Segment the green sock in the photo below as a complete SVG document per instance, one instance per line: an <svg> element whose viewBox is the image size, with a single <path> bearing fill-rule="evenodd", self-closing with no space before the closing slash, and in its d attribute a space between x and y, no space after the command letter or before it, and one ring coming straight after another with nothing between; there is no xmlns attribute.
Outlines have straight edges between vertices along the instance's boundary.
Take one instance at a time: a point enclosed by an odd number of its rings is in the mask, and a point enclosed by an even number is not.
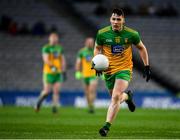
<svg viewBox="0 0 180 140"><path fill-rule="evenodd" d="M94 110L94 106L93 105L89 105L89 109L92 110Z"/></svg>
<svg viewBox="0 0 180 140"><path fill-rule="evenodd" d="M110 129L111 124L112 123L106 122L104 126L106 128Z"/></svg>

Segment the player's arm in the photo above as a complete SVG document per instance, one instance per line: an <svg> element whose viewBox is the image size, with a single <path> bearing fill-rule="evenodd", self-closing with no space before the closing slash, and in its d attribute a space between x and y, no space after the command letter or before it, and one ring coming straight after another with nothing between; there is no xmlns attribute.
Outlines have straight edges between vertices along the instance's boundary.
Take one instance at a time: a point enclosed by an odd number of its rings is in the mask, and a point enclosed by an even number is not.
<svg viewBox="0 0 180 140"><path fill-rule="evenodd" d="M98 55L96 54L101 54L102 52L102 46L101 46L96 43L95 42L94 52L94 56Z"/></svg>
<svg viewBox="0 0 180 140"><path fill-rule="evenodd" d="M101 35L99 32L99 30L96 36L96 39L94 49L94 56L98 55L96 54L101 54L102 53L103 43Z"/></svg>
<svg viewBox="0 0 180 140"><path fill-rule="evenodd" d="M150 79L150 70L149 59L147 50L145 46L141 40L140 41L136 46L137 47L141 58L144 64L145 68L143 76L145 78L146 76L146 79L147 83Z"/></svg>
<svg viewBox="0 0 180 140"><path fill-rule="evenodd" d="M64 78L62 78L64 82L67 80L66 67L66 60L64 55L64 51L62 49L61 58L61 62L62 76Z"/></svg>
<svg viewBox="0 0 180 140"><path fill-rule="evenodd" d="M61 57L62 61L62 71L65 72L66 70L66 60L64 55L62 53L62 59Z"/></svg>
<svg viewBox="0 0 180 140"><path fill-rule="evenodd" d="M81 59L81 55L79 52L77 59L76 58L75 69L76 72L75 73L75 78L79 80L80 79L82 78L81 69L82 60Z"/></svg>
<svg viewBox="0 0 180 140"><path fill-rule="evenodd" d="M140 56L143 61L144 65L147 66L149 65L149 59L147 50L145 46L141 40L136 46L138 49Z"/></svg>
<svg viewBox="0 0 180 140"><path fill-rule="evenodd" d="M98 35L97 33L94 49L94 56L95 56L102 53L102 52L103 45L101 36L98 31ZM96 69L96 75L98 76L100 76L104 73L101 71L97 71ZM92 68L90 69L94 69L94 65L92 61Z"/></svg>
<svg viewBox="0 0 180 140"><path fill-rule="evenodd" d="M49 59L49 54L47 53L43 53L42 58L43 56L43 62L51 67L54 65L52 63Z"/></svg>
<svg viewBox="0 0 180 140"><path fill-rule="evenodd" d="M102 46L100 45L95 44L94 51L94 56L95 56L102 53ZM102 80L104 76L103 74L103 71L97 71L96 69L96 76L102 76ZM94 69L94 63L92 61L92 68L90 69Z"/></svg>
<svg viewBox="0 0 180 140"><path fill-rule="evenodd" d="M76 71L80 71L81 69L81 59L79 58L76 59L75 69Z"/></svg>
<svg viewBox="0 0 180 140"><path fill-rule="evenodd" d="M50 61L49 57L50 53L49 48L45 46L42 48L42 56L43 62L49 66L50 67L54 67L52 61Z"/></svg>
<svg viewBox="0 0 180 140"><path fill-rule="evenodd" d="M43 53L43 57L42 55L43 59L43 62L48 65L49 65L49 66L54 73L55 71L56 73L57 69L49 59L49 54L47 53Z"/></svg>

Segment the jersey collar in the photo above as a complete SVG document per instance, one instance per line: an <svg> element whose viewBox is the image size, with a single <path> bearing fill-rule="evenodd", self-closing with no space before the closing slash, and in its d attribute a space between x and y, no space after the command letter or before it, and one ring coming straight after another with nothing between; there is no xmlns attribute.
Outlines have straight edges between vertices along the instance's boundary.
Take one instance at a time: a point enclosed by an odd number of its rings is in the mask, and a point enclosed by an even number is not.
<svg viewBox="0 0 180 140"><path fill-rule="evenodd" d="M118 34L124 31L124 24L122 30L119 31L115 31L112 29L112 25L111 27L111 31L114 33Z"/></svg>

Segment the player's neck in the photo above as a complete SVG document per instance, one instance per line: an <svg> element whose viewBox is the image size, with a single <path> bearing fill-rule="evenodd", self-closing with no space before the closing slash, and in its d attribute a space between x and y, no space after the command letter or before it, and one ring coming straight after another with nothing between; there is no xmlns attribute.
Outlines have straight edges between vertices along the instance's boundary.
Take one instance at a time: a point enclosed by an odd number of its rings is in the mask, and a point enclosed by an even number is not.
<svg viewBox="0 0 180 140"><path fill-rule="evenodd" d="M49 45L54 46L58 44L53 43L49 43Z"/></svg>
<svg viewBox="0 0 180 140"><path fill-rule="evenodd" d="M124 29L124 25L122 26L118 29L119 30L113 29L111 26L111 29L115 32L120 32Z"/></svg>
<svg viewBox="0 0 180 140"><path fill-rule="evenodd" d="M87 49L90 50L94 48L86 46Z"/></svg>

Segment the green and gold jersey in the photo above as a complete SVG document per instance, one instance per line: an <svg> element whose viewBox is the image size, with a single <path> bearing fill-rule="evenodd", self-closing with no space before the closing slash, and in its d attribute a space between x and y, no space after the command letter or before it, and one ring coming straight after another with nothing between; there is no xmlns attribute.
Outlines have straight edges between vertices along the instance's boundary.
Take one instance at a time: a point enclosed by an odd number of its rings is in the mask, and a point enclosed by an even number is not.
<svg viewBox="0 0 180 140"><path fill-rule="evenodd" d="M94 46L102 46L102 54L103 54L108 57L110 66L109 67L108 69L105 73L109 75L113 74L122 70L129 70L132 72L133 63L132 60L132 46L133 44L136 45L140 42L140 37L137 31L134 30L125 26L123 26L123 30L119 31L120 32L113 31L111 26L107 26L107 27L100 29L96 37L96 45Z"/></svg>
<svg viewBox="0 0 180 140"><path fill-rule="evenodd" d="M62 54L64 53L63 50L62 46L60 45L50 45L49 44L45 45L42 49L42 53L44 54L48 54L49 59L53 65L54 66L57 68L57 72L55 73L60 73L62 70ZM51 68L48 64L44 64L43 72L46 74L50 74L54 73L51 69Z"/></svg>
<svg viewBox="0 0 180 140"><path fill-rule="evenodd" d="M93 57L93 48L91 48L85 47L81 49L78 53L77 57L80 59L81 59L82 67L82 74L84 78L88 77L92 77L95 76L95 70L92 70L91 67L91 61Z"/></svg>

